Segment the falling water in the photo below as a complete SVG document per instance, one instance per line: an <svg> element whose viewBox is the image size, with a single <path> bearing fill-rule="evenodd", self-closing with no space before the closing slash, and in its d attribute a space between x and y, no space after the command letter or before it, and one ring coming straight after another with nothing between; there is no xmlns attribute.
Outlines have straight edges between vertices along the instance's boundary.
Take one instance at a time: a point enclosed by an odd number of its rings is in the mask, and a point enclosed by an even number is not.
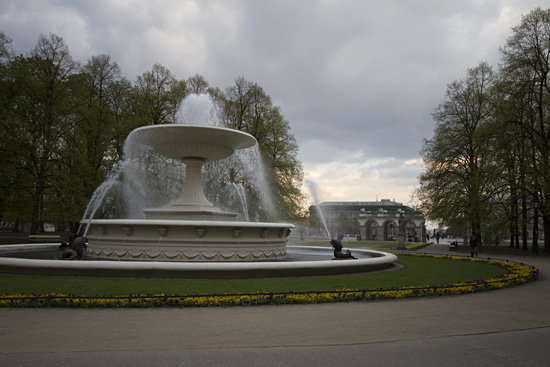
<svg viewBox="0 0 550 367"><path fill-rule="evenodd" d="M243 168L245 175L258 195L260 200L262 210L269 221L275 221L279 219L278 213L274 203L273 196L261 154L258 145L256 145L250 148L237 151L234 155L237 160L239 161Z"/></svg>
<svg viewBox="0 0 550 367"><path fill-rule="evenodd" d="M328 238L331 239L331 235L329 230L328 229L324 215L319 204L319 202L317 194L317 188L314 182L309 180L305 181L307 187L308 187L310 194L315 204L315 207L324 227Z"/></svg>
<svg viewBox="0 0 550 367"><path fill-rule="evenodd" d="M244 188L242 185L235 183L229 183L228 186L232 189L234 194L238 199L241 205L244 218L244 221L248 222L249 221L249 217L247 204L246 199L246 193Z"/></svg>
<svg viewBox="0 0 550 367"><path fill-rule="evenodd" d="M83 220L94 218L96 213L110 196L120 208L120 214L127 218L144 218L143 209L162 207L177 199L181 193L185 175L185 165L181 162L165 158L154 152L153 148L137 143L133 131L125 141L123 159L112 174L96 189L84 213ZM206 197L224 210L242 212L244 219L249 220L249 211L246 190L240 185L227 181L227 173L231 167L239 167L253 191L255 191L260 203L258 208L268 220L278 219L270 188L270 184L267 178L258 145L254 147L236 151L232 157L216 162L209 162L210 166L202 173ZM186 98L176 116L177 123L220 126L219 120L216 118L214 105L209 95L191 95ZM231 200L230 197L236 193L239 200ZM85 234L89 231L87 223Z"/></svg>
<svg viewBox="0 0 550 367"><path fill-rule="evenodd" d="M118 169L105 180L95 191L92 196L92 197L87 206L84 214L83 219L92 219L101 204L102 204L105 197L112 189L117 187L120 183L120 175L122 171L121 169ZM91 221L88 221L83 236L86 237ZM81 228L80 227L78 231L79 233Z"/></svg>

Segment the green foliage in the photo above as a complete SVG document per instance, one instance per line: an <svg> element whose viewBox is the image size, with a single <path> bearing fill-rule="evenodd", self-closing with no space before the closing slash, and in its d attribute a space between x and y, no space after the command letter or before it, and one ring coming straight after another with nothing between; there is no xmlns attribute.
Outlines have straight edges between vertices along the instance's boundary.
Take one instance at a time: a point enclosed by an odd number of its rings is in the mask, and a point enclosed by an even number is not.
<svg viewBox="0 0 550 367"><path fill-rule="evenodd" d="M31 233L39 231L44 220L68 224L75 229L93 193L122 158L124 141L130 132L141 125L176 123L176 114L188 93L209 94L220 103L222 116L228 126L248 132L257 138L271 181L276 183L272 194L278 199L278 209L285 218L294 218L300 212L302 170L297 158L298 145L290 132L290 125L260 86L241 78L224 93L215 88L210 88L205 78L198 74L180 81L164 66L157 64L136 78L134 83L124 78L118 65L107 55L93 56L82 66L73 60L63 39L53 34L39 36L37 44L28 56L14 56L9 37L0 31L0 153L4 161L0 168L0 222L11 225L20 222L32 222ZM257 197L249 201L258 207L262 205Z"/></svg>
<svg viewBox="0 0 550 367"><path fill-rule="evenodd" d="M143 125L174 123L176 122L176 114L183 100L188 93L186 82L183 80L177 80L173 74L165 67L159 64L155 64L150 72L146 72L137 77L134 89L134 94L135 102L134 107L137 111L137 113L143 120Z"/></svg>
<svg viewBox="0 0 550 367"><path fill-rule="evenodd" d="M538 199L545 229L545 251L550 252L550 180L550 118L550 9L537 8L524 17L501 49L502 59L499 70L495 72L484 62L469 70L465 78L449 84L444 99L436 109L433 115L436 125L433 138L425 141L422 152L425 164L417 194L427 218L450 226L485 232L487 243L498 243L506 237L510 238L513 246L518 247L521 236L526 250L534 198Z"/></svg>
<svg viewBox="0 0 550 367"><path fill-rule="evenodd" d="M494 82L493 70L486 63L482 63L477 67L469 70L465 79L453 82L448 87L445 99L436 109L433 114L436 126L433 138L425 141L422 153L425 161L425 169L420 178L419 196L427 216L430 220L444 222L448 225L463 225L470 222L472 229L480 236L482 224L489 216L489 203L495 193L491 187L501 171L491 157L490 144L491 137L486 127L492 120L491 88Z"/></svg>
<svg viewBox="0 0 550 367"><path fill-rule="evenodd" d="M218 107L221 121L227 127L247 132L256 138L264 163L267 168L268 181L275 184L271 196L277 200L277 212L283 217L289 219L296 219L303 216L302 205L304 199L301 189L303 174L301 163L297 160L298 148L295 138L290 132L290 125L281 113L279 106L273 106L271 99L259 85L240 77L235 80L235 84L227 88L225 92L215 89L210 89L210 94ZM262 204L258 197L250 197L248 201L251 213L263 211L259 209ZM241 182L248 186L252 185L242 178Z"/></svg>

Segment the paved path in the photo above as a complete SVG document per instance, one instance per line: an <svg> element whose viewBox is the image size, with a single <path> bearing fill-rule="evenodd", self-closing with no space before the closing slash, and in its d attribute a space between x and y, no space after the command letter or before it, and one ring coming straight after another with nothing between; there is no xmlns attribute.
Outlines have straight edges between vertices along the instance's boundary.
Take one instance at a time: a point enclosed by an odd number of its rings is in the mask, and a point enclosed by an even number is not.
<svg viewBox="0 0 550 367"><path fill-rule="evenodd" d="M548 344L550 336L550 260L539 258L518 259L541 269L542 280L513 288L467 295L384 301L310 305L210 308L114 309L0 309L0 366L295 366L548 366L550 359ZM425 252L449 253L447 244L431 245Z"/></svg>

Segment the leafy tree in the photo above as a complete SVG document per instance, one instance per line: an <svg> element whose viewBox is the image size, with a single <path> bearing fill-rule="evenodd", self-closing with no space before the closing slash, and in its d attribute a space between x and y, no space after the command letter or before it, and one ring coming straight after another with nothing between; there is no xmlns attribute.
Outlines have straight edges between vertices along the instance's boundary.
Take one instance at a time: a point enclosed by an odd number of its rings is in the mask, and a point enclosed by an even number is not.
<svg viewBox="0 0 550 367"><path fill-rule="evenodd" d="M459 227L468 224L481 242L482 234L482 225L489 215L490 201L495 195L493 183L499 169L491 157L492 135L486 124L492 120L493 110L491 99L491 90L494 80L493 71L487 63L483 62L476 67L469 70L465 79L455 81L448 86L444 99L432 114L436 124L433 138L424 142L422 153L425 164L424 172L420 175L420 185L418 194L427 217L431 220L441 222L450 226Z"/></svg>
<svg viewBox="0 0 550 367"><path fill-rule="evenodd" d="M37 233L41 221L49 209L48 204L53 193L51 190L56 181L55 172L55 165L61 157L65 144L66 131L70 126L71 105L69 98L69 80L76 66L64 41L53 33L48 36L40 35L38 42L28 58L18 57L12 62L12 77L13 99L11 105L11 117L8 121L8 128L14 139L10 144L16 153L24 184L20 189L26 192L32 201L30 218L31 222L31 233Z"/></svg>
<svg viewBox="0 0 550 367"><path fill-rule="evenodd" d="M526 144L529 161L526 182L532 183L524 187L530 197L538 199L541 203L541 210L545 231L545 252L550 253L550 206L547 201L550 196L550 142L550 86L549 82L550 72L550 9L537 8L523 17L519 26L512 28L512 35L501 49L503 62L502 71L506 76L508 86L507 97L511 99L521 99L524 103L521 110L525 118L517 125Z"/></svg>
<svg viewBox="0 0 550 367"><path fill-rule="evenodd" d="M294 137L290 132L290 127L288 121L284 119L278 106L273 106L271 99L260 86L242 77L235 78L235 84L227 88L224 93L216 89L210 89L210 94L216 103L223 126L247 132L256 138L262 158L268 169L266 173L269 181L275 183L272 188L263 187L264 190L271 189L271 197L276 198L277 211L286 218L299 218L303 216L302 209L303 195L300 189L303 178L302 166L297 159L298 147ZM248 202L260 208L259 198L253 198Z"/></svg>
<svg viewBox="0 0 550 367"><path fill-rule="evenodd" d="M507 190L502 191L498 201L507 207L511 247L519 248L519 237L521 236L524 250L528 250L528 212L530 208L528 202L529 191L526 184L529 180L527 176L531 171L528 151L530 146L529 140L525 133L524 125L529 123L529 109L528 94L515 83L513 75L508 74L506 70L501 70L496 88L494 129L498 137L496 147L495 156L503 169L502 179L506 182Z"/></svg>
<svg viewBox="0 0 550 367"><path fill-rule="evenodd" d="M173 123L176 121L176 114L183 100L188 93L186 82L182 80L178 81L172 73L165 67L159 64L155 64L150 72L146 72L137 77L135 85L135 107L138 115L143 119L143 125Z"/></svg>
<svg viewBox="0 0 550 367"><path fill-rule="evenodd" d="M72 120L72 128L67 131L67 144L64 150L58 166L59 170L55 207L60 213L64 213L65 219L75 223L80 219L88 202L96 188L100 185L119 158L113 143L120 129L117 123L115 105L119 90L116 85L122 80L120 69L116 63L112 62L109 55L92 56L85 65L80 68L80 73L72 75L71 94L74 105Z"/></svg>
<svg viewBox="0 0 550 367"><path fill-rule="evenodd" d="M37 45L28 56L14 56L9 38L0 31L0 152L4 160L0 170L3 179L0 183L0 221L9 220L32 222L31 233L38 232L41 220L69 221L75 226L93 192L122 157L124 142L128 134L137 127L149 124L173 123L183 100L188 93L210 94L215 101L224 125L254 134L259 143L259 151L267 169L270 182L275 182L272 192L279 210L287 218L300 217L302 168L297 159L297 145L288 122L261 87L240 77L236 79L235 84L224 91L209 86L205 78L197 74L185 80L179 80L165 67L155 63L150 71L139 76L133 84L122 76L120 68L108 55L93 56L81 67L73 60L63 39L53 34L48 36L40 35ZM236 166L231 172L222 173L223 180L243 182L243 167ZM263 205L259 197L249 190L252 206L259 208ZM250 182L244 182L248 189L254 185Z"/></svg>
<svg viewBox="0 0 550 367"><path fill-rule="evenodd" d="M116 128L115 133L110 147L112 150L108 153L112 158L112 160L118 162L123 158L124 145L126 138L130 133L134 129L144 125L144 121L138 113L135 100L135 95L132 91L132 85L130 81L124 77L110 84L109 88L111 100L111 107Z"/></svg>
<svg viewBox="0 0 550 367"><path fill-rule="evenodd" d="M338 211L338 218L339 226L345 234L354 234L359 233L359 224L358 220L359 214L350 214L344 211Z"/></svg>
<svg viewBox="0 0 550 367"><path fill-rule="evenodd" d="M7 60L7 61L11 60L14 56L13 48L12 45L12 41L4 32L0 32L0 61L3 60Z"/></svg>
<svg viewBox="0 0 550 367"><path fill-rule="evenodd" d="M30 180L25 171L21 169L23 156L21 143L16 130L18 126L14 112L16 104L17 86L13 76L15 68L13 64L14 55L12 49L11 39L4 33L0 31L0 154L2 161L0 168L0 193L0 226L7 226L19 230L19 219L30 219L32 213L27 209L31 207L31 199L29 195L24 195L21 191Z"/></svg>
<svg viewBox="0 0 550 367"><path fill-rule="evenodd" d="M208 93L209 85L207 81L202 75L197 74L187 79L187 83L188 91L191 94L204 94Z"/></svg>
<svg viewBox="0 0 550 367"><path fill-rule="evenodd" d="M278 206L281 212L286 214L287 217L296 219L302 216L302 204L304 197L300 189L303 179L303 172L301 163L297 160L297 153L299 148L294 136L290 132L290 124L280 113L279 107L274 107L271 112L271 124L265 141L262 145L266 156L271 163L271 167L274 172L275 178L275 194L278 200Z"/></svg>

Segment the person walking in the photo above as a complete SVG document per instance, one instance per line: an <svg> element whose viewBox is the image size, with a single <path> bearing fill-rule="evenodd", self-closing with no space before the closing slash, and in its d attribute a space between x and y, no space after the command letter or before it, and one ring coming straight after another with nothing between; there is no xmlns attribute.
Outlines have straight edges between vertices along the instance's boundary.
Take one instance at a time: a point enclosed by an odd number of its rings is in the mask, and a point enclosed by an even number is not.
<svg viewBox="0 0 550 367"><path fill-rule="evenodd" d="M478 252L477 245L477 238L474 231L473 230L469 240L469 245L471 252L471 257L476 257Z"/></svg>

